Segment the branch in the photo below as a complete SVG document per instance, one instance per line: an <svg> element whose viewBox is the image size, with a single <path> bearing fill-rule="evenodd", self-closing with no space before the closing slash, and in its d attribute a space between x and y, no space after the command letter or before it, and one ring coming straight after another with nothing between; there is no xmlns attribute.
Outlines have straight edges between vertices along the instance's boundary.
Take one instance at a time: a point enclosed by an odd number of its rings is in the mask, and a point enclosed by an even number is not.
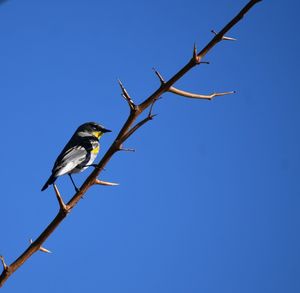
<svg viewBox="0 0 300 293"><path fill-rule="evenodd" d="M258 3L262 1L263 0L250 0L235 17L218 33L215 36L198 54L197 56L199 56L201 60L216 44L222 40L227 32L238 23L251 8Z"/></svg>
<svg viewBox="0 0 300 293"><path fill-rule="evenodd" d="M153 100L152 104L150 105L150 109L148 114L147 117L142 120L132 127L123 137L123 141L125 141L134 133L141 127L146 123L151 120L153 120L154 117L158 115L156 114L152 114L153 107L155 103L159 98L155 98L157 99ZM122 150L122 148L119 149Z"/></svg>
<svg viewBox="0 0 300 293"><path fill-rule="evenodd" d="M205 55L219 42L225 38L225 34L242 19L245 14L256 4L263 0L251 0L220 32L216 34L210 42L198 53L196 47L194 47L193 55L189 62L167 81L162 82L159 88L155 91L139 105L135 105L122 83L119 81L123 96L127 102L130 108L130 114L119 132L115 140L109 148L93 171L84 182L79 191L75 193L68 203L64 204L57 188L54 188L60 208L56 216L40 235L12 264L8 265L5 264L3 257L0 258L4 268L0 276L0 286L1 288L9 277L30 258L33 254L41 249L42 245L60 224L66 216L80 200L92 185L97 184L97 178L107 164L115 153L122 149L122 143L126 141L133 133L147 122L153 119L152 109L155 102L163 93L174 90L173 85L189 71L195 66L201 63ZM138 123L134 125L134 123L141 113L142 113L149 107L151 108L147 117ZM192 93L181 91L181 95L186 96ZM229 93L221 93L218 95L227 94ZM212 94L216 96L218 94Z"/></svg>
<svg viewBox="0 0 300 293"><path fill-rule="evenodd" d="M212 100L214 97L227 95L236 93L236 91L225 92L219 93L213 93L209 95L205 95L197 94L181 90L174 87L170 87L168 91L178 95L190 98L201 99L203 99Z"/></svg>

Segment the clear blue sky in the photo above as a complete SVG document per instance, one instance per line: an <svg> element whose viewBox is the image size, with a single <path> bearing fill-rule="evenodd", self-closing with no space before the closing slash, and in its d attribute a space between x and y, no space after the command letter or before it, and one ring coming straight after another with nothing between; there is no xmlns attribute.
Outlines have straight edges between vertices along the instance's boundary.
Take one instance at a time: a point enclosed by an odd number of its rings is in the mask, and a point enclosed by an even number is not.
<svg viewBox="0 0 300 293"><path fill-rule="evenodd" d="M299 32L299 1L265 1L254 8L229 34L239 41L221 43L205 58L212 63L195 68L176 85L180 88L200 93L237 90L237 95L217 98L213 102L193 100L167 94L155 106L156 119L147 125L128 141L126 146L136 148L136 153L118 153L107 167L102 179L121 183L119 187L93 187L58 229L45 244L52 254L37 253L8 280L2 292L29 292L182 293L259 293L300 292L299 184L300 164ZM219 30L248 0L124 1L57 1L11 0L0 5L0 90L2 142L0 146L2 155L1 190L1 221L0 252L10 264L27 246L30 238L36 238L57 212L57 202L51 188L41 194L41 187L49 175L55 158L78 125L87 121L98 121L114 131L102 139L102 154L108 148L127 116L128 108L121 96L116 80L121 79L134 99L139 103L160 85L151 69L154 65L167 79L190 59L194 41L200 48L212 38L210 29ZM66 201L74 194L68 178L59 178L58 184ZM91 170L74 177L81 184Z"/></svg>

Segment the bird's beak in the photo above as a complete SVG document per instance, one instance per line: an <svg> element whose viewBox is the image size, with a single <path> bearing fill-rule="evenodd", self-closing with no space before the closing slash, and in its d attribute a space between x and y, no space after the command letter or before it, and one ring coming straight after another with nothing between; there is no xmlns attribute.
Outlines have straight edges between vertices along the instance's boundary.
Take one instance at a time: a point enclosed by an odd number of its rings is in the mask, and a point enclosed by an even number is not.
<svg viewBox="0 0 300 293"><path fill-rule="evenodd" d="M103 128L101 131L102 133L111 132L113 131Z"/></svg>

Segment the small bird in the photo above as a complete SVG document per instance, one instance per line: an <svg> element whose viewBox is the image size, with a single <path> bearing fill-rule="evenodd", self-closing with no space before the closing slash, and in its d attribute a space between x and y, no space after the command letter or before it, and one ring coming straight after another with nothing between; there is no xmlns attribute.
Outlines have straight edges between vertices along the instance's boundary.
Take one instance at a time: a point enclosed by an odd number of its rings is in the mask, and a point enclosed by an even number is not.
<svg viewBox="0 0 300 293"><path fill-rule="evenodd" d="M90 166L96 166L93 163L99 151L100 147L99 140L104 133L112 131L105 128L101 125L94 122L88 122L81 125L75 132L60 154L57 158L54 164L51 175L40 191L43 191L56 181L57 177L68 174L77 193L79 189L76 186L71 175L74 173L78 173L83 171Z"/></svg>

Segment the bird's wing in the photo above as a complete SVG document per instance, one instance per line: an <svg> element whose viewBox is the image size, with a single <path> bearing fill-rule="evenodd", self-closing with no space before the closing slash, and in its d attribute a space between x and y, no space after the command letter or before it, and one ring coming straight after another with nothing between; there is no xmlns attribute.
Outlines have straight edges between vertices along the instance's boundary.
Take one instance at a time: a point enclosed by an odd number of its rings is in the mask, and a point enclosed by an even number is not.
<svg viewBox="0 0 300 293"><path fill-rule="evenodd" d="M81 145L77 145L61 153L57 159L54 166L52 170L52 172L56 177L59 176L66 174L72 170L86 159L88 153L87 149L83 146Z"/></svg>

